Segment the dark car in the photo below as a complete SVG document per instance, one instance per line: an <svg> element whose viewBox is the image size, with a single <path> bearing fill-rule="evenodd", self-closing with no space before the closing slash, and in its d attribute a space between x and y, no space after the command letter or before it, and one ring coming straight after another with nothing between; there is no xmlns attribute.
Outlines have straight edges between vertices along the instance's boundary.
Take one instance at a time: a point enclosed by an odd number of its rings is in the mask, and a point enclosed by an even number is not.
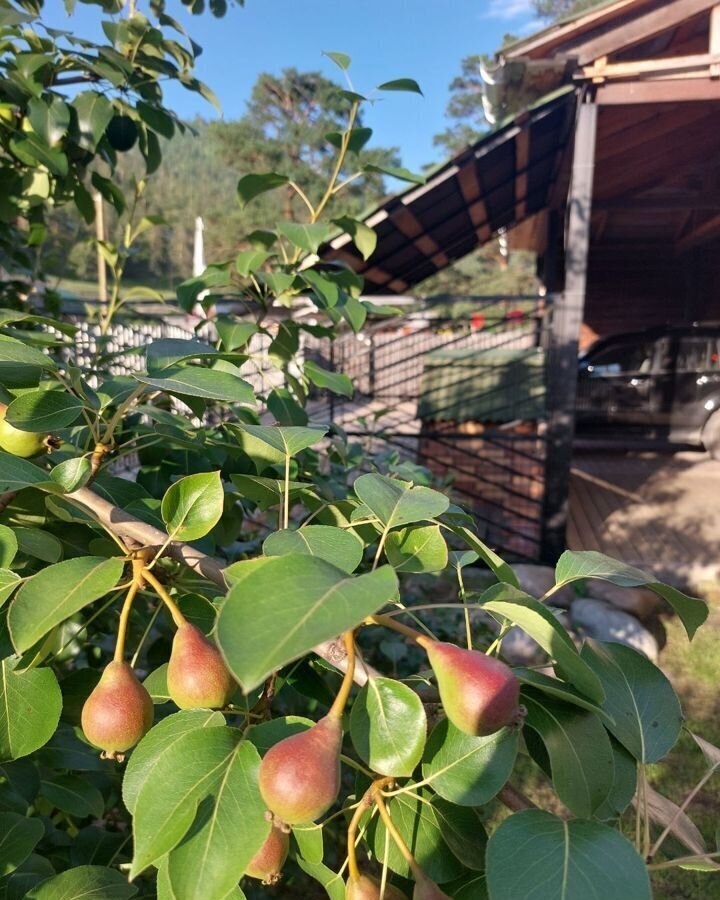
<svg viewBox="0 0 720 900"><path fill-rule="evenodd" d="M577 425L579 434L618 438L648 438L683 444L704 445L714 458L720 458L720 325L695 325L684 327L666 327L608 337L597 341L580 359L577 411Z"/></svg>

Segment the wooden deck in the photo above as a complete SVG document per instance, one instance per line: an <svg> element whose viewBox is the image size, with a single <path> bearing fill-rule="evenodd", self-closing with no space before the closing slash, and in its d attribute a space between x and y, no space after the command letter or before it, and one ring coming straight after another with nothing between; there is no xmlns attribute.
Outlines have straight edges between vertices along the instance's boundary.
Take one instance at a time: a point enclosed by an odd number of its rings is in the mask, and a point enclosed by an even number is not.
<svg viewBox="0 0 720 900"><path fill-rule="evenodd" d="M569 521L567 540L570 549L597 550L611 556L655 572L677 574L679 578L697 578L716 577L720 569L720 464L699 453L680 453L670 456L655 454L626 455L605 451L576 453L571 480Z"/></svg>

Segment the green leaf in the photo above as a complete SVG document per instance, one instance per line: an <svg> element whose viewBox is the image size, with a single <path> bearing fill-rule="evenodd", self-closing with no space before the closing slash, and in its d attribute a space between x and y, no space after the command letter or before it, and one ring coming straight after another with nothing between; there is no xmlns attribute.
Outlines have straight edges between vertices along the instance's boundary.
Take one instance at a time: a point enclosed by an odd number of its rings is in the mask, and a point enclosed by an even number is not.
<svg viewBox="0 0 720 900"><path fill-rule="evenodd" d="M11 604L8 615L8 626L14 646L19 653L23 652L31 647L54 627L90 603L105 595L116 586L123 573L123 561L119 559L107 559L99 557L78 557L49 566L29 578L22 586Z"/></svg>
<svg viewBox="0 0 720 900"><path fill-rule="evenodd" d="M351 379L347 376L343 374L329 371L321 367L311 359L304 362L303 370L308 379L318 387L327 389L334 393L351 398L354 391Z"/></svg>
<svg viewBox="0 0 720 900"><path fill-rule="evenodd" d="M353 241L360 252L364 260L368 260L375 251L377 244L377 235L375 231L364 223L347 215L333 220L335 224L352 237Z"/></svg>
<svg viewBox="0 0 720 900"><path fill-rule="evenodd" d="M259 792L258 779L260 757L254 746L247 741L240 741L224 763L220 780L212 795L201 801L195 821L180 845L171 851L169 856L168 873L172 887L183 900L206 900L206 898L223 897L234 888L250 862L267 838L271 826L265 816L266 806Z"/></svg>
<svg viewBox="0 0 720 900"><path fill-rule="evenodd" d="M65 493L71 493L83 486L87 483L92 473L92 466L90 460L86 457L76 457L64 461L60 463L51 470L50 475L53 481L59 485Z"/></svg>
<svg viewBox="0 0 720 900"><path fill-rule="evenodd" d="M155 770L162 759L163 753L171 747L186 734L199 728L208 728L222 726L226 723L221 713L207 710L184 710L169 716L154 726L134 749L126 768L122 786L123 801L130 812L134 814L138 795L145 782L155 777Z"/></svg>
<svg viewBox="0 0 720 900"><path fill-rule="evenodd" d="M50 479L49 474L37 466L27 460L12 455L0 450L0 492L18 491L26 487L35 486L46 486Z"/></svg>
<svg viewBox="0 0 720 900"><path fill-rule="evenodd" d="M236 258L236 268L239 274L246 277L260 269L268 259L275 255L273 252L256 249L241 251Z"/></svg>
<svg viewBox="0 0 720 900"><path fill-rule="evenodd" d="M71 105L76 109L79 134L78 144L83 148L94 152L97 144L104 135L108 125L114 114L113 106L102 93L91 91L81 93L74 98Z"/></svg>
<svg viewBox="0 0 720 900"><path fill-rule="evenodd" d="M298 846L300 857L304 860L312 864L321 864L324 857L324 851L323 830L313 825L309 826L292 826L292 832L293 836Z"/></svg>
<svg viewBox="0 0 720 900"><path fill-rule="evenodd" d="M484 855L487 839L479 810L458 806L436 795L431 801L441 828L443 839L457 859L468 869L484 871Z"/></svg>
<svg viewBox="0 0 720 900"><path fill-rule="evenodd" d="M62 811L76 817L85 818L91 815L96 818L100 818L104 810L104 802L101 792L92 784L82 777L72 774L60 774L47 781L43 781L41 787L41 793L53 806Z"/></svg>
<svg viewBox="0 0 720 900"><path fill-rule="evenodd" d="M340 69L347 70L351 64L351 57L343 52L327 51L323 51L323 54L335 63Z"/></svg>
<svg viewBox="0 0 720 900"><path fill-rule="evenodd" d="M322 863L311 862L301 857L296 860L300 868L313 879L319 882L323 887L331 900L345 900L346 895L344 878Z"/></svg>
<svg viewBox="0 0 720 900"><path fill-rule="evenodd" d="M573 687L557 678L549 676L537 670L520 667L516 667L512 670L522 685L526 685L561 700L593 713L611 725L613 720L600 706L589 700Z"/></svg>
<svg viewBox="0 0 720 900"><path fill-rule="evenodd" d="M237 195L242 208L258 196L266 192L288 184L289 180L287 176L282 175L275 173L267 173L263 174L249 174L240 178L237 187Z"/></svg>
<svg viewBox="0 0 720 900"><path fill-rule="evenodd" d="M611 745L613 753L614 771L613 783L610 793L601 806L595 810L594 817L599 820L615 820L628 808L636 792L637 782L637 763L633 758L617 740L611 737Z"/></svg>
<svg viewBox="0 0 720 900"><path fill-rule="evenodd" d="M384 83L378 86L377 90L392 91L412 92L423 95L423 93L415 79L405 78L393 80Z"/></svg>
<svg viewBox="0 0 720 900"><path fill-rule="evenodd" d="M6 525L0 525L0 568L7 569L12 563L18 551L18 541L13 529Z"/></svg>
<svg viewBox="0 0 720 900"><path fill-rule="evenodd" d="M538 693L525 692L523 698L528 711L525 727L533 730L541 739L549 761L553 785L560 799L577 817L590 817L607 798L613 786L614 776L613 753L608 735L599 719L593 714ZM533 756L533 745L529 744L530 751Z"/></svg>
<svg viewBox="0 0 720 900"><path fill-rule="evenodd" d="M216 636L228 666L246 692L258 685L275 670L309 652L316 645L354 627L389 601L397 592L397 579L391 567L384 566L371 573L354 577L317 557L297 554L237 562L224 571L231 587L218 617ZM256 600L263 597L261 606Z"/></svg>
<svg viewBox="0 0 720 900"><path fill-rule="evenodd" d="M152 776L143 781L135 803L134 822L135 851L130 874L132 879L148 866L156 862L177 846L193 824L200 804L216 792L237 752L239 733L225 726L195 729L183 735L163 750L154 767Z"/></svg>
<svg viewBox="0 0 720 900"><path fill-rule="evenodd" d="M79 398L67 392L56 390L26 392L11 402L6 410L6 420L15 427L23 431L38 433L45 433L72 426L80 416L83 404Z"/></svg>
<svg viewBox="0 0 720 900"><path fill-rule="evenodd" d="M387 538L385 549L388 561L398 572L413 573L426 573L442 571L447 565L448 559L447 545L437 524L436 525L412 526L390 533Z"/></svg>
<svg viewBox="0 0 720 900"><path fill-rule="evenodd" d="M35 386L37 382L38 372L43 369L54 370L56 366L52 359L39 350L11 337L4 335L0 335L0 384L9 387L22 387Z"/></svg>
<svg viewBox="0 0 720 900"><path fill-rule="evenodd" d="M329 232L328 226L324 223L303 224L288 222L278 222L275 229L296 247L311 253L316 253L321 244L326 240Z"/></svg>
<svg viewBox="0 0 720 900"><path fill-rule="evenodd" d="M19 673L15 671L18 660L7 658L0 661L0 761L7 761L26 756L44 745L51 738L57 727L62 706L62 696L55 674L49 668L36 668Z"/></svg>
<svg viewBox="0 0 720 900"><path fill-rule="evenodd" d="M151 129L167 139L171 139L174 135L175 131L175 127L173 119L165 110L157 106L139 100L136 104L136 109L140 117Z"/></svg>
<svg viewBox="0 0 720 900"><path fill-rule="evenodd" d="M384 174L399 180L421 185L425 184L426 180L425 176L413 173L407 169L402 167L393 167L385 165L368 164L364 166L364 171L368 173L377 173Z"/></svg>
<svg viewBox="0 0 720 900"><path fill-rule="evenodd" d="M59 176L65 176L68 172L68 163L66 155L59 149L49 147L39 136L33 133L11 136L9 143L9 148L13 155L26 165L35 167L39 165L45 166L52 173Z"/></svg>
<svg viewBox="0 0 720 900"><path fill-rule="evenodd" d="M250 436L275 451L274 455L268 458L279 462L287 457L294 457L300 452L319 443L328 430L324 427L286 426L271 426L238 424L234 426L234 430Z"/></svg>
<svg viewBox="0 0 720 900"><path fill-rule="evenodd" d="M224 493L220 473L217 471L209 473L202 473L189 475L175 482L167 491L162 500L161 511L168 533L174 540L187 541L197 540L210 532L222 517L224 505Z"/></svg>
<svg viewBox="0 0 720 900"><path fill-rule="evenodd" d="M556 585L561 586L579 580L589 578L597 578L622 587L645 586L657 593L671 605L681 620L690 639L707 618L709 611L707 603L702 599L691 597L668 585L657 582L650 576L636 568L608 557L596 551L566 551L561 555L556 568Z"/></svg>
<svg viewBox="0 0 720 900"><path fill-rule="evenodd" d="M519 588L519 583L515 574L509 565L466 527L455 525L448 525L449 530L458 537L479 556L482 561L493 571L498 581L509 584L515 588Z"/></svg>
<svg viewBox="0 0 720 900"><path fill-rule="evenodd" d="M62 543L58 537L50 532L40 528L17 526L15 532L20 552L24 555L33 557L47 563L56 563L63 557L63 548Z"/></svg>
<svg viewBox="0 0 720 900"><path fill-rule="evenodd" d="M347 148L349 152L358 154L372 137L373 131L369 128L362 127L360 128L353 128L349 133L347 140ZM326 140L338 149L342 149L343 141L348 132L330 132L325 135ZM337 224L339 224L338 220L332 220Z"/></svg>
<svg viewBox="0 0 720 900"><path fill-rule="evenodd" d="M225 319L221 317L217 317L214 322L224 350L234 351L245 346L248 342L259 330L258 326L253 323L245 322L237 322L233 319Z"/></svg>
<svg viewBox="0 0 720 900"><path fill-rule="evenodd" d="M91 182L93 186L102 196L105 200L113 206L118 215L122 215L125 209L125 199L121 188L110 179L103 176L96 171L91 174ZM103 242L98 242L98 248L102 249Z"/></svg>
<svg viewBox="0 0 720 900"><path fill-rule="evenodd" d="M215 348L205 342L194 339L167 338L153 341L147 347L146 356L148 372L155 375L186 360L202 358L217 358L218 352Z"/></svg>
<svg viewBox="0 0 720 900"><path fill-rule="evenodd" d="M352 707L350 730L353 744L359 756L374 772L388 776L410 776L422 758L426 738L427 722L424 708L419 697L412 689L398 681L382 677L371 677L361 691Z"/></svg>
<svg viewBox="0 0 720 900"><path fill-rule="evenodd" d="M281 530L269 535L263 545L263 551L266 556L281 556L289 554L305 554L318 557L349 573L354 571L361 562L364 548L362 542L350 531L330 526L320 525L310 525L297 530Z"/></svg>
<svg viewBox="0 0 720 900"><path fill-rule="evenodd" d="M506 783L514 768L518 747L518 732L511 729L505 729L488 736L472 736L461 732L446 719L438 724L431 734L427 744L422 770L423 778L429 780L431 788L448 801L463 806L480 806L491 800Z"/></svg>
<svg viewBox="0 0 720 900"><path fill-rule="evenodd" d="M620 898L624 900L652 900L648 874L643 861L629 842L619 832L604 825L585 821L564 821L545 811L534 809L521 811L507 818L491 836L487 849L487 878L490 897L494 900L535 900L541 896L543 900L587 900L591 897Z"/></svg>
<svg viewBox="0 0 720 900"><path fill-rule="evenodd" d="M410 483L372 473L359 476L354 483L354 489L357 496L387 530L403 525L434 518L444 512L449 504L448 498L436 491L422 486L414 486Z"/></svg>
<svg viewBox="0 0 720 900"><path fill-rule="evenodd" d="M499 615L504 619L518 625L540 645L556 663L560 676L573 684L593 702L602 703L605 697L600 680L578 652L571 638L552 613L539 601L507 584L498 584L488 589L481 597L481 603L484 610Z"/></svg>
<svg viewBox="0 0 720 900"><path fill-rule="evenodd" d="M45 143L51 146L57 143L66 133L71 120L69 108L62 98L55 96L48 99L36 98L31 99L28 105L28 118L34 130Z"/></svg>
<svg viewBox="0 0 720 900"><path fill-rule="evenodd" d="M638 762L651 763L661 760L675 744L679 736L683 719L679 702L671 683L663 673L641 653L621 644L589 641L582 647L581 657L593 670L603 685L606 698L602 708L612 717L613 723L606 727Z"/></svg>
<svg viewBox="0 0 720 900"><path fill-rule="evenodd" d="M8 875L24 862L45 833L42 821L38 818L28 818L13 812L0 812L0 876Z"/></svg>
<svg viewBox="0 0 720 900"><path fill-rule="evenodd" d="M12 594L20 581L20 577L15 573L7 569L0 569L0 608Z"/></svg>
<svg viewBox="0 0 720 900"><path fill-rule="evenodd" d="M232 403L249 404L254 403L254 394L251 385L237 374L235 368L231 371L203 368L196 366L184 366L165 370L163 378L135 375L138 381L169 393L206 399L225 401Z"/></svg>
<svg viewBox="0 0 720 900"><path fill-rule="evenodd" d="M126 876L119 871L103 866L86 865L70 869L43 882L27 894L27 900L126 900L136 895L138 888L128 883Z"/></svg>
<svg viewBox="0 0 720 900"><path fill-rule="evenodd" d="M232 474L231 479L241 497L246 498L258 504L260 510L265 510L281 502L284 494L285 485L283 480L257 476ZM312 490L314 486L310 483L306 483L291 481L289 485L291 499L297 497Z"/></svg>
<svg viewBox="0 0 720 900"><path fill-rule="evenodd" d="M284 388L277 388L269 394L266 402L269 412L271 412L279 425L299 425L304 426L308 424L308 415L304 408L295 400L288 389Z"/></svg>
<svg viewBox="0 0 720 900"><path fill-rule="evenodd" d="M398 794L387 801L387 807L393 822L422 869L431 879L441 884L459 876L463 871L461 864L449 850L443 836L443 818L429 801L432 796L424 789L420 799L409 793ZM386 833L384 823L376 818L372 820L368 831L371 846L377 859L383 860L385 855ZM402 877L410 877L410 868L391 839L387 856L388 867ZM412 782L408 782L406 786L412 789Z"/></svg>

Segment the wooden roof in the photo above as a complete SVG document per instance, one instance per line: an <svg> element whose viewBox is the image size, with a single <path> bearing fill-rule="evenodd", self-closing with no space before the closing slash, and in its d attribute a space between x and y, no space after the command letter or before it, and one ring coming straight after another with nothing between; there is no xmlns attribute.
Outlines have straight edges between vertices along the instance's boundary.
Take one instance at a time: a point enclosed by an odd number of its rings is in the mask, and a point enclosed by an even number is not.
<svg viewBox="0 0 720 900"><path fill-rule="evenodd" d="M509 229L533 217L547 207L551 190L560 172L564 151L571 134L577 100L575 90L569 87L500 127L450 160L431 176L425 185L411 188L385 202L365 222L377 232L377 250L365 263L347 235L341 236L322 249L322 257L347 262L365 278L366 293L401 293L465 255L503 229Z"/></svg>

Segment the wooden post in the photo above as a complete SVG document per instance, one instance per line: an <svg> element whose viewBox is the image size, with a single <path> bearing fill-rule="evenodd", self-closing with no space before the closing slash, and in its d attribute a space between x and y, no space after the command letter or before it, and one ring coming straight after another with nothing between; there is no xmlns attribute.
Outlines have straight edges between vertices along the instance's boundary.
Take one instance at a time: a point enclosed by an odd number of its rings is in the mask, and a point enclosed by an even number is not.
<svg viewBox="0 0 720 900"><path fill-rule="evenodd" d="M563 292L555 295L547 365L547 420L546 453L541 552L542 561L553 565L565 548L570 474L574 433L578 369L578 342L584 313L597 127L597 106L590 102L580 102L575 131L573 165L569 197L565 257L565 284Z"/></svg>
<svg viewBox="0 0 720 900"><path fill-rule="evenodd" d="M107 304L107 282L106 265L105 260L98 245L97 254L97 270L98 296L99 302L103 305ZM93 197L95 208L96 237L98 241L105 242L104 214L103 213L103 200L100 192L94 192Z"/></svg>

